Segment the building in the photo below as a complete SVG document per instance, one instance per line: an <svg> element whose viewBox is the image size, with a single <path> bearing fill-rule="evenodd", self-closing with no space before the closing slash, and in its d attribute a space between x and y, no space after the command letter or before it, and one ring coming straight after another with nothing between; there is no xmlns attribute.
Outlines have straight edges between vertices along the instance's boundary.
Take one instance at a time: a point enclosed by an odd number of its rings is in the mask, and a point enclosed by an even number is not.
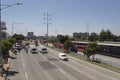
<svg viewBox="0 0 120 80"><path fill-rule="evenodd" d="M100 47L100 49L98 53L101 54L109 56L117 57L120 58L120 42L97 42L97 43ZM73 44L72 51L76 52L79 51L81 52L84 51L85 47L90 43L88 42L74 41L72 41Z"/></svg>
<svg viewBox="0 0 120 80"><path fill-rule="evenodd" d="M74 32L76 33L73 33L73 38L85 38L89 36L89 33L86 32L84 33L79 32L81 33Z"/></svg>
<svg viewBox="0 0 120 80"><path fill-rule="evenodd" d="M1 27L0 25L2 32L1 30L2 34L2 38L6 38L7 33L6 32L7 28L6 27L6 22L1 22Z"/></svg>
<svg viewBox="0 0 120 80"><path fill-rule="evenodd" d="M34 33L32 32L28 32L28 35L26 36L30 37L34 37Z"/></svg>

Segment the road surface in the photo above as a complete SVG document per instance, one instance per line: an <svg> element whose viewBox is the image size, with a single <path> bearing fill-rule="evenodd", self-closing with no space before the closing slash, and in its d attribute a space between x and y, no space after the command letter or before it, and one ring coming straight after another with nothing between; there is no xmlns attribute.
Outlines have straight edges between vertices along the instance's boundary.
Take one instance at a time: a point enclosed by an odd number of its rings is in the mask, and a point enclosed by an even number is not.
<svg viewBox="0 0 120 80"><path fill-rule="evenodd" d="M39 52L35 54L30 53L30 51L27 55L26 53L23 49L20 53L16 53L18 54L16 55L13 54L11 65L11 67L8 73L7 80L120 80L120 73L117 73L106 69L92 64L75 58L68 56L69 60L70 61L63 61L58 59L58 54L59 52L52 49L48 48L48 52L47 54L43 54Z"/></svg>

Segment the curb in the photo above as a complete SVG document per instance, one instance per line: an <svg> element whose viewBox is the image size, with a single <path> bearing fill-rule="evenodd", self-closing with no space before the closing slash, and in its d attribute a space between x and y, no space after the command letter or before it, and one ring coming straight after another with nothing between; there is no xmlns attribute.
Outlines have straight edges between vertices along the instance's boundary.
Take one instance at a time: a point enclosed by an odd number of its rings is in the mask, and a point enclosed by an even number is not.
<svg viewBox="0 0 120 80"><path fill-rule="evenodd" d="M10 66L11 62L12 53L13 52L9 51L10 58L8 58L8 62L5 67L6 67L6 74L4 78L4 80L7 80L7 77Z"/></svg>

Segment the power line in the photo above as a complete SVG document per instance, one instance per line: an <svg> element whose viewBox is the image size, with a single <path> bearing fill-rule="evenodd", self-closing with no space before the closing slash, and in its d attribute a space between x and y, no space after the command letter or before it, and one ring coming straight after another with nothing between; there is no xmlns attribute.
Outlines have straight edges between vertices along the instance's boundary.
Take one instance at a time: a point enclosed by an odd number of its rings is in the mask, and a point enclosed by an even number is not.
<svg viewBox="0 0 120 80"><path fill-rule="evenodd" d="M68 3L63 2L61 4L63 4L63 6L60 7L58 7L58 9L57 8L54 11L51 11L52 12L52 14L58 13L59 11L62 10L68 7L68 6L72 4L73 2L76 2L74 0L69 1ZM58 6L58 5L57 6ZM59 5L60 6L60 5Z"/></svg>
<svg viewBox="0 0 120 80"><path fill-rule="evenodd" d="M69 9L63 12L61 12L63 13L59 15L64 15L63 18L65 15L69 16L73 15L69 13L71 13L76 12L74 11L81 7L83 9L82 7L89 2L91 1L89 0L84 0L79 2L76 1L76 4L70 7L69 8ZM57 16L59 16L58 14ZM86 10L86 9L85 8L85 10Z"/></svg>

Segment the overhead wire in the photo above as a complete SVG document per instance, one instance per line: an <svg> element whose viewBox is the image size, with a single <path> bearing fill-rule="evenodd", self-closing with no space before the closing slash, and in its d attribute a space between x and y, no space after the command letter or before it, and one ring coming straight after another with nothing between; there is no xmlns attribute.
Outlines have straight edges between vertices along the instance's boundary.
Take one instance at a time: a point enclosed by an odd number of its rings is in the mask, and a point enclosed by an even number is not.
<svg viewBox="0 0 120 80"><path fill-rule="evenodd" d="M56 7L53 11L49 11L52 12L52 14L58 13L59 12L67 7L69 7L71 4L72 2L73 4L74 0L70 0L69 2L62 2L60 7L60 5L58 6L57 4L58 8Z"/></svg>

